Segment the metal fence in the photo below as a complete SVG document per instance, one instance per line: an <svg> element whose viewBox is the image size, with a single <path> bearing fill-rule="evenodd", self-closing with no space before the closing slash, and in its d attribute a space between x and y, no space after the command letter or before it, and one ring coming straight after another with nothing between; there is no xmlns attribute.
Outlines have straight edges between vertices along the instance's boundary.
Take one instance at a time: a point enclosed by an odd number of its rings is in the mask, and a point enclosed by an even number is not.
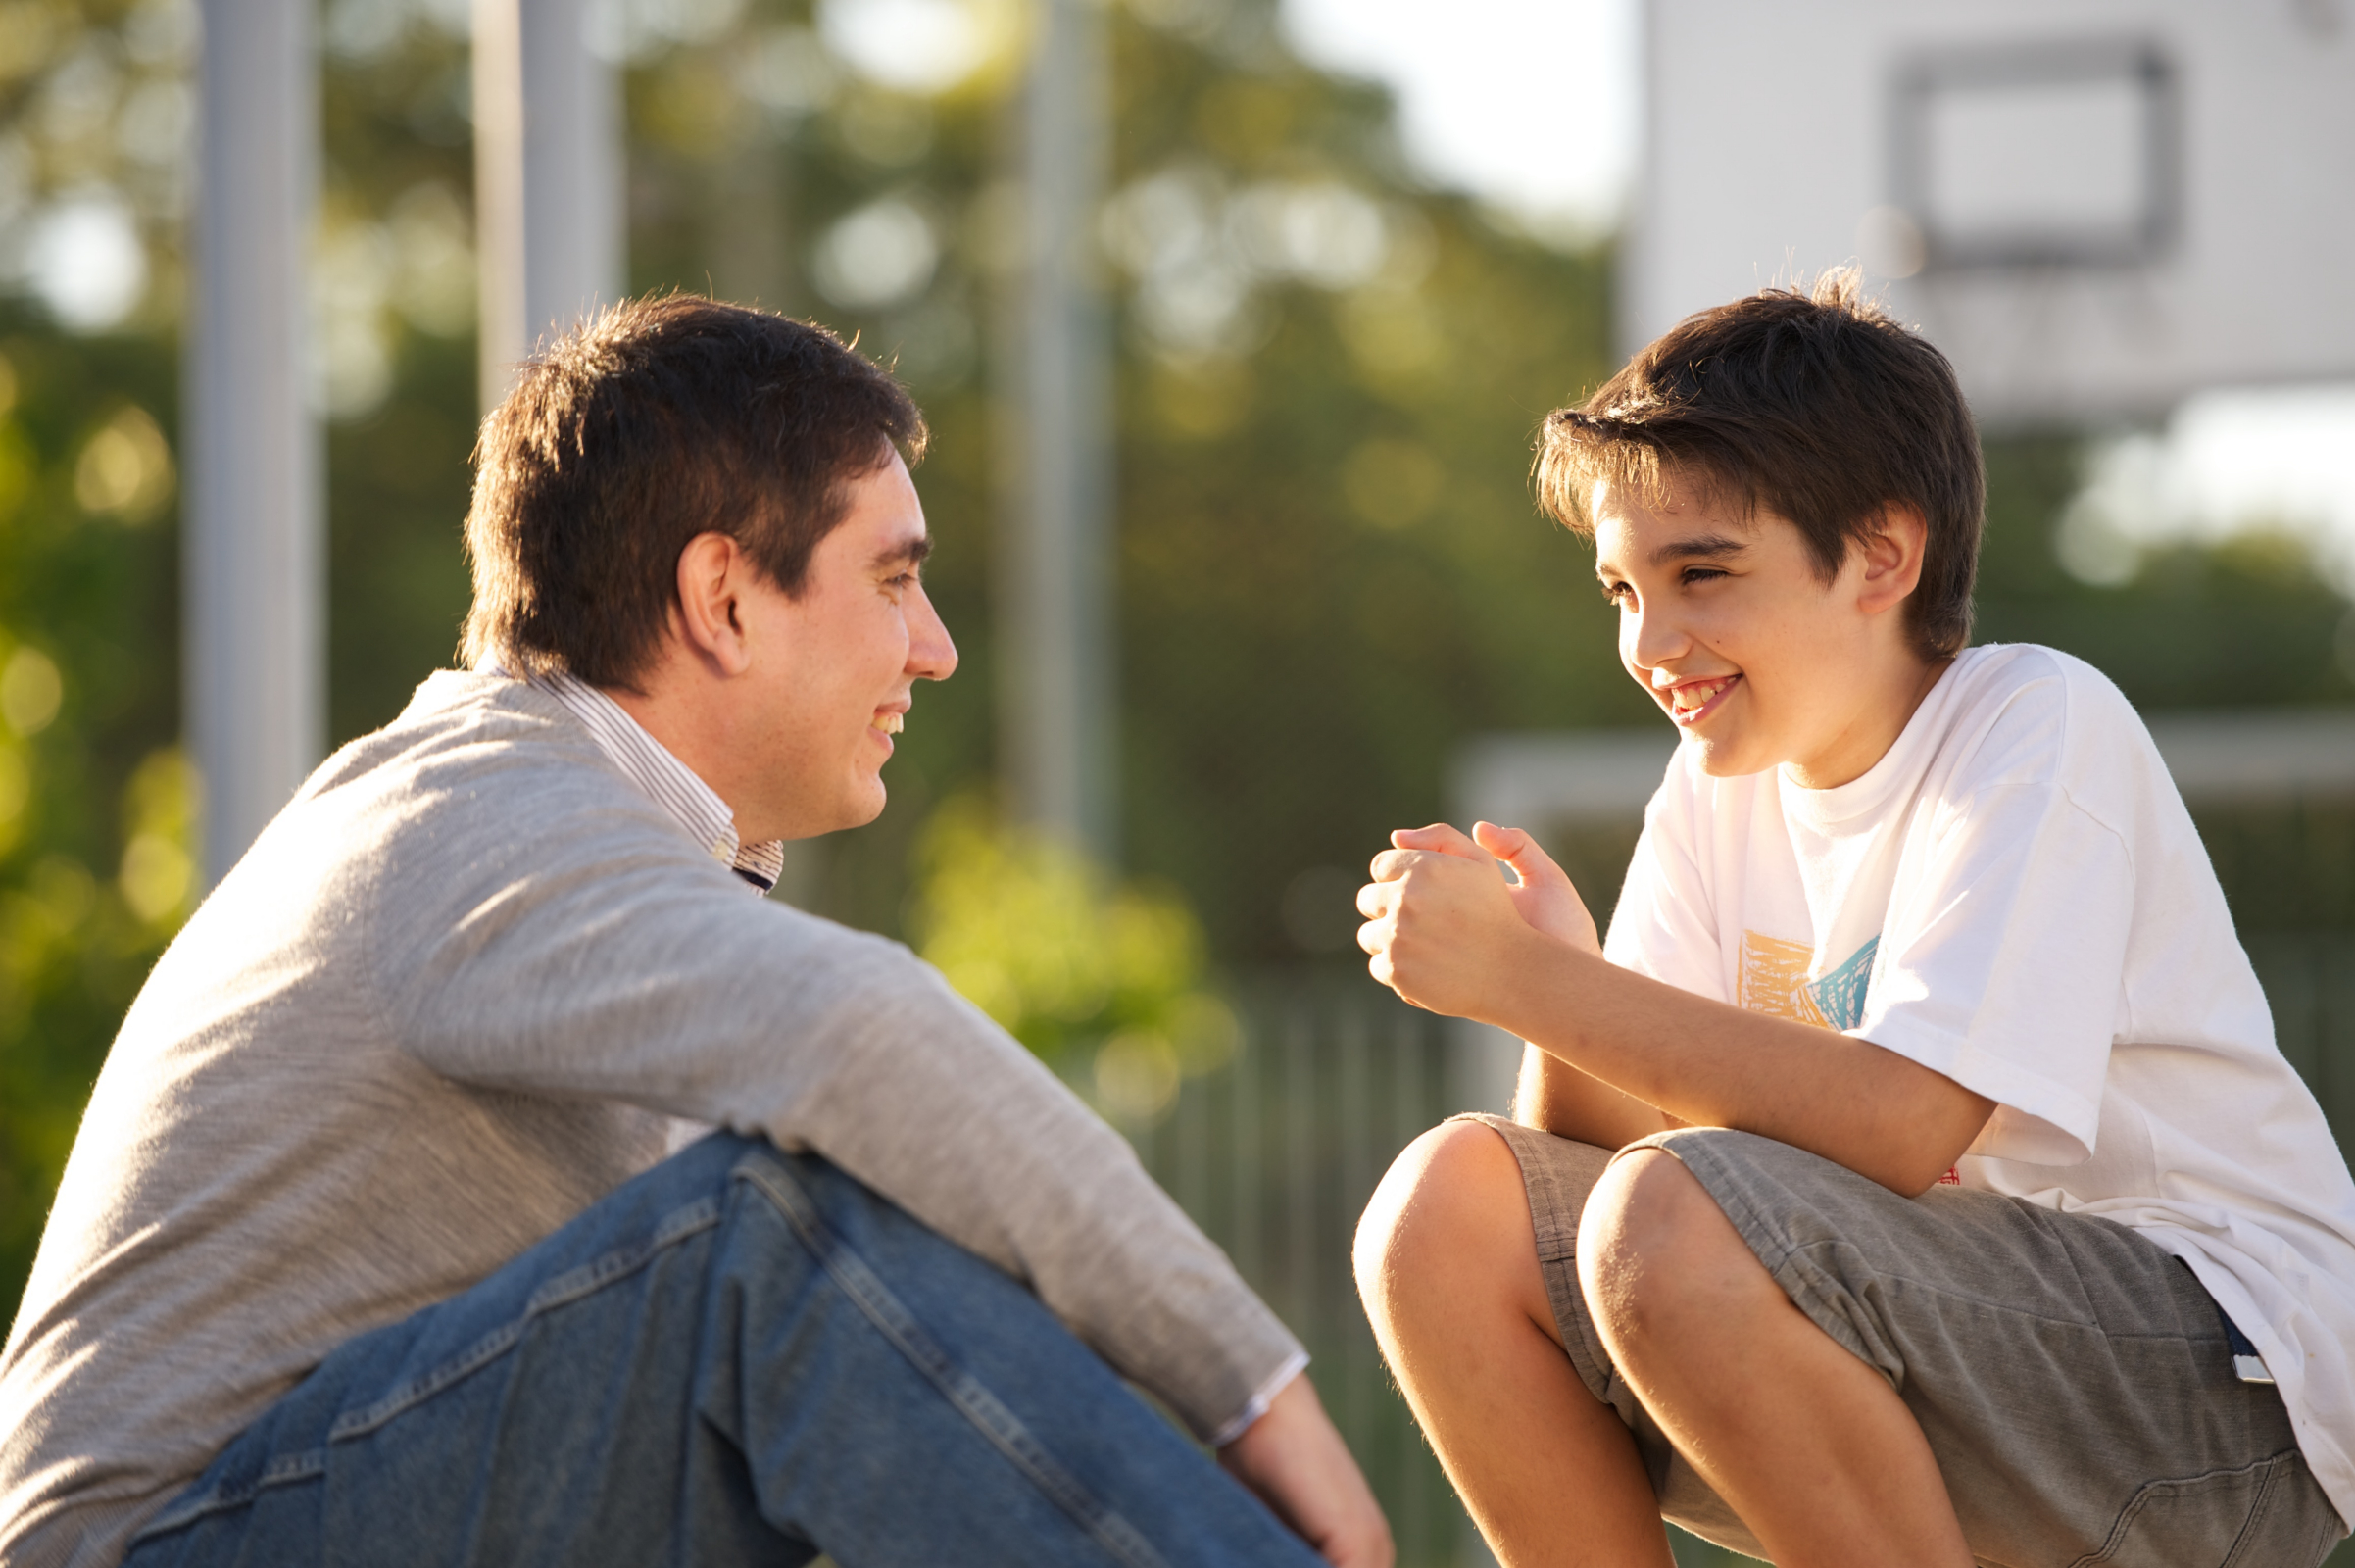
<svg viewBox="0 0 2355 1568"><path fill-rule="evenodd" d="M1494 1052L1453 1024L1401 1004L1360 974L1319 972L1260 977L1238 986L1233 999L1244 1021L1244 1046L1224 1068L1186 1082L1165 1117L1135 1136L1146 1164L1308 1346L1319 1392L1390 1515L1403 1568L1485 1564L1489 1559L1381 1362L1350 1278L1349 1246L1357 1218L1393 1158L1414 1137L1456 1109L1501 1108ZM2272 1002L2283 1053L2313 1086L2344 1148L2355 1147L2355 932L2252 933L2247 946ZM1742 1560L1686 1537L1677 1543L1679 1562L1693 1568Z"/></svg>
<svg viewBox="0 0 2355 1568"><path fill-rule="evenodd" d="M2330 930L2301 933L2254 932L2244 940L2272 1008L2278 1042L2285 1055L2316 1094L2344 1152L2355 1154L2355 932Z"/></svg>
<svg viewBox="0 0 2355 1568"><path fill-rule="evenodd" d="M1467 1528L1463 1514L1381 1362L1352 1282L1349 1251L1356 1220L1390 1162L1408 1142L1447 1114L1448 1062L1446 1022L1401 1004L1366 978L1320 974L1245 983L1232 996L1245 1022L1243 1047L1226 1067L1185 1083L1167 1115L1136 1138L1146 1164L1307 1346L1319 1394L1386 1506L1398 1544L1400 1568L1431 1568L1459 1561Z"/></svg>

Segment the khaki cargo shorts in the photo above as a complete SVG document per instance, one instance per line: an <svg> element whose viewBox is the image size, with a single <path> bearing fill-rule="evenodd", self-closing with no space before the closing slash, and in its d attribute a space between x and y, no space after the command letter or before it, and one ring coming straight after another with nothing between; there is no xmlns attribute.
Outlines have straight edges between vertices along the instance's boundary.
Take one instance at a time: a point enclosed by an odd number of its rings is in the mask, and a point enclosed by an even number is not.
<svg viewBox="0 0 2355 1568"><path fill-rule="evenodd" d="M1822 1158L1749 1133L1689 1128L1643 1141L1674 1155L1702 1183L1787 1294L1820 1328L1887 1377L1923 1426L1979 1562L1996 1568L2312 1568L2347 1531L2305 1466L2278 1393L2236 1378L2222 1314L2185 1265L2128 1228L2097 1217L2059 1213L1984 1192L1944 1186L1909 1200ZM1613 1369L1582 1298L1575 1262L1578 1222L1589 1194L1612 1156L1605 1151L1482 1115L1511 1146L1525 1179L1544 1278L1567 1352L1589 1390L1616 1409L1634 1434L1666 1519L1736 1551L1764 1555L1748 1530L1679 1455Z"/></svg>

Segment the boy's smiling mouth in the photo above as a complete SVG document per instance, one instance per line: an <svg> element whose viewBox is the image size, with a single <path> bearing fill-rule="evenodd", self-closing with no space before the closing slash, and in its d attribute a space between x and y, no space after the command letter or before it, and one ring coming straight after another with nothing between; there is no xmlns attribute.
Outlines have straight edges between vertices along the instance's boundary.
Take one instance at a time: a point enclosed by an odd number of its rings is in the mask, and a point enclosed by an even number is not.
<svg viewBox="0 0 2355 1568"><path fill-rule="evenodd" d="M1655 688L1655 695L1667 709L1672 719L1682 726L1689 726L1697 722L1716 708L1723 697L1743 678L1738 673L1681 682L1665 688Z"/></svg>

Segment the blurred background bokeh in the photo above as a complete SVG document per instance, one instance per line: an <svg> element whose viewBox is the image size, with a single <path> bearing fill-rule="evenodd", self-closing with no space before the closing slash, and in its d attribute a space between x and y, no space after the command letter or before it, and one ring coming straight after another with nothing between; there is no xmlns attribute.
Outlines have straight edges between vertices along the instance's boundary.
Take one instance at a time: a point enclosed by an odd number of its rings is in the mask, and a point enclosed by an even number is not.
<svg viewBox="0 0 2355 1568"><path fill-rule="evenodd" d="M1010 273L1020 266L1018 99L1037 18L1022 0L613 0L592 11L595 49L619 74L626 154L627 288L706 292L823 320L896 368L929 413L936 439L917 479L939 546L929 580L965 658L955 681L918 692L879 822L804 848L779 895L917 945L1107 1111L1313 1345L1327 1393L1396 1515L1405 1564L1452 1562L1467 1550L1460 1518L1375 1361L1346 1275L1354 1212L1398 1147L1478 1090L1457 1038L1388 1001L1352 958L1353 887L1387 831L1460 808L1460 761L1482 736L1637 730L1658 719L1619 670L1586 548L1536 515L1525 478L1537 420L1607 377L1624 343L1614 300L1637 137L1637 4L1469 7L1419 42L1412 7L1246 0L1104 0L1109 159L1083 267L1102 291L1108 374L1108 829L1084 845L1023 826L1006 808L999 699ZM0 1300L15 1300L93 1074L143 973L198 897L202 785L182 751L179 438L198 21L193 0L0 0ZM392 718L423 675L450 662L468 586L459 539L477 407L477 265L467 0L326 0L318 15L321 149L309 295L312 401L324 426L326 735L337 745ZM2265 477L2355 467L2355 395L2325 387L2279 403L2209 401L2104 423L2007 421L1992 435L1980 638L2049 642L2104 668L2146 713L2355 710L2346 517ZM2199 816L2302 1068L2355 1097L2355 780L2324 767L2296 789L2220 794ZM1629 833L1569 813L1550 831L1607 908ZM1483 172L1483 134L1514 150Z"/></svg>

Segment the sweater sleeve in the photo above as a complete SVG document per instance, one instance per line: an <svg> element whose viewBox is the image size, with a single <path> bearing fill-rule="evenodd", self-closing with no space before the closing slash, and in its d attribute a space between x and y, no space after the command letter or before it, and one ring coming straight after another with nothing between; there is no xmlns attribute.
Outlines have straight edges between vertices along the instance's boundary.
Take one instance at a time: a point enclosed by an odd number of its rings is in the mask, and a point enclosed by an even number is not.
<svg viewBox="0 0 2355 1568"><path fill-rule="evenodd" d="M1230 1441L1302 1356L1298 1343L1146 1172L1125 1143L1020 1046L903 946L744 895L741 885L645 804L593 769L534 768L467 790L388 843L370 904L372 965L393 1033L417 1060L454 1079L544 1096L612 1098L819 1152L945 1236L1018 1278L1118 1371L1159 1396L1205 1441ZM502 805L520 787L532 803L528 817Z"/></svg>

